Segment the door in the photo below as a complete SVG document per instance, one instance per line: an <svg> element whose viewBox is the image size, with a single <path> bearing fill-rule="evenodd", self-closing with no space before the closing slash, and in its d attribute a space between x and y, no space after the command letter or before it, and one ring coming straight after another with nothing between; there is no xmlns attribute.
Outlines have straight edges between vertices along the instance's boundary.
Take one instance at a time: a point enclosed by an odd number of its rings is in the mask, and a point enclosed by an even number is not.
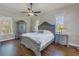
<svg viewBox="0 0 79 59"><path fill-rule="evenodd" d="M22 21L18 21L17 24L17 31L18 35L22 35L20 34L26 33L26 22Z"/></svg>

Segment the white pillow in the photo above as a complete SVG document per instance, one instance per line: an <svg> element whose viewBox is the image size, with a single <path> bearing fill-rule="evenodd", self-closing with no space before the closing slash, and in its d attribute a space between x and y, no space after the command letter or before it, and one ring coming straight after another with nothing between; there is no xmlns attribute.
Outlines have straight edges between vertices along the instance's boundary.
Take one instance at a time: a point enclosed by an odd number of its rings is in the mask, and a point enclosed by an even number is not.
<svg viewBox="0 0 79 59"><path fill-rule="evenodd" d="M44 33L44 31L43 30L39 30L38 33Z"/></svg>
<svg viewBox="0 0 79 59"><path fill-rule="evenodd" d="M48 30L43 30L45 34L50 34L52 33Z"/></svg>

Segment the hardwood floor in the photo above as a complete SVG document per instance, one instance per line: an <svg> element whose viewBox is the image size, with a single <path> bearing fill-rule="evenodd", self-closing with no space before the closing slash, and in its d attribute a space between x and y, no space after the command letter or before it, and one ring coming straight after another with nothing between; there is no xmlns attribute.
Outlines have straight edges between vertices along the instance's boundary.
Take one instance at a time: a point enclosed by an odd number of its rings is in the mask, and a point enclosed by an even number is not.
<svg viewBox="0 0 79 59"><path fill-rule="evenodd" d="M20 44L19 40L11 40L9 41L1 42L0 47L0 56L34 56L35 55L31 50L26 48L25 46L21 45ZM72 47L67 47L65 46L52 43L53 44L51 44L41 52L42 56L79 56L79 50Z"/></svg>

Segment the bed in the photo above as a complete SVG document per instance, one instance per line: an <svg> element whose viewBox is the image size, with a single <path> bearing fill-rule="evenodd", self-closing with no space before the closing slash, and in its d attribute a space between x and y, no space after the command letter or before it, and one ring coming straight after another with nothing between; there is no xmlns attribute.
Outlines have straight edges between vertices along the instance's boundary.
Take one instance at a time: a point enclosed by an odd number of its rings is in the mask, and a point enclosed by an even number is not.
<svg viewBox="0 0 79 59"><path fill-rule="evenodd" d="M39 31L38 32L26 33L21 35L21 44L23 44L27 48L31 49L35 53L35 55L40 56L41 55L41 52L44 48L46 48L49 44L52 43L52 41L54 41L54 33L50 29L46 29L47 27L46 28L42 28L46 26L50 26L50 24L47 23L42 24L39 26ZM42 27L42 26L44 26ZM51 27L50 28L51 28Z"/></svg>

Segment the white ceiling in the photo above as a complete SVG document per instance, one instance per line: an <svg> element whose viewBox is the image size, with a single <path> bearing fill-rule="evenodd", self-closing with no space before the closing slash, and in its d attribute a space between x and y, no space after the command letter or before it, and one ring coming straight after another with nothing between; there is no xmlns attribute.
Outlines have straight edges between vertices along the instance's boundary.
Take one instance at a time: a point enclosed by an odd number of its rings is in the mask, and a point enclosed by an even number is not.
<svg viewBox="0 0 79 59"><path fill-rule="evenodd" d="M23 11L27 10L28 6L29 8L29 3L0 3L0 11L3 11L14 14L21 16L23 16L25 15L19 12ZM42 13L55 10L56 9L66 6L72 5L74 4L69 3L71 4L65 3L33 3L33 9L34 11L39 10L41 10Z"/></svg>

